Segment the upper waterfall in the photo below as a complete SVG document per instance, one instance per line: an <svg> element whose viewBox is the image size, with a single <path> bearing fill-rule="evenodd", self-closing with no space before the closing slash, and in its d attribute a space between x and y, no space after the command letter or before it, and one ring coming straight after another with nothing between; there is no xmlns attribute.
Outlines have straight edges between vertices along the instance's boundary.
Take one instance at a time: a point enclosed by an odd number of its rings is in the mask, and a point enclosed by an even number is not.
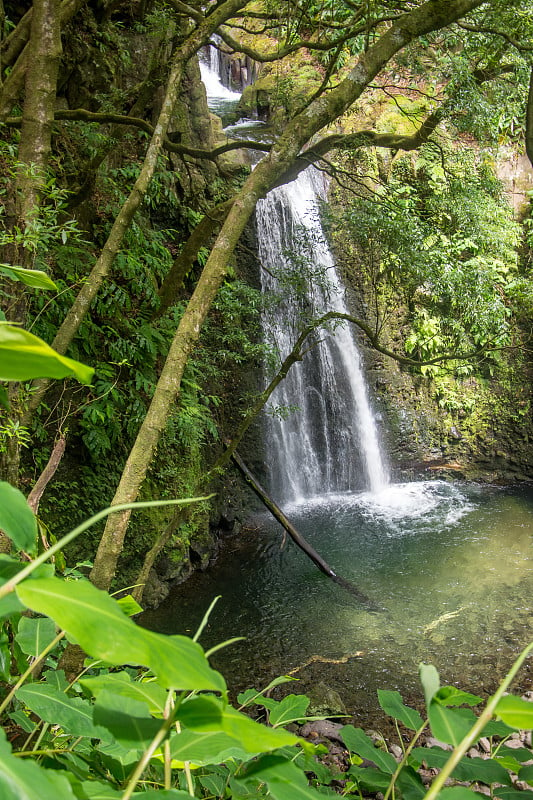
<svg viewBox="0 0 533 800"><path fill-rule="evenodd" d="M388 484L388 473L381 453L375 418L370 404L361 361L352 330L343 322L334 331L321 329L309 343L309 348L302 361L294 365L271 397L271 413L267 422L267 454L271 488L274 496L283 501L297 501L320 495L364 489L378 491ZM319 197L324 191L322 177L314 168L309 168L293 182L272 191L258 204L256 212L263 292L284 293L277 276L294 269L294 258L310 273L299 296L288 293L265 322L267 340L273 341L281 359L285 358L295 343L303 312L314 319L329 311L348 313L344 298L344 290L322 230L319 217Z"/></svg>

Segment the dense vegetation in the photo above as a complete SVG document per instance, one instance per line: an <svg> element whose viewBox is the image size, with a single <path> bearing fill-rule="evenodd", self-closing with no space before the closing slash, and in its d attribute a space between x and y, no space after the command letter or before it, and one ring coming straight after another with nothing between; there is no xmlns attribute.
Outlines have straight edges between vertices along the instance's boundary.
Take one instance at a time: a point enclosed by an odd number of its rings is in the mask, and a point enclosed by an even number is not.
<svg viewBox="0 0 533 800"><path fill-rule="evenodd" d="M177 577L190 558L205 559L210 515L224 460L221 438L237 440L269 397L243 376L265 356L258 329L261 300L242 269L250 251L243 239L258 199L312 163L331 175L336 210L328 223L343 271L366 297L367 314L351 317L375 351L429 380L440 408L465 415L490 394L493 415L501 415L503 393L519 426L529 410L528 353L532 308L529 211L520 208L519 224L508 208L495 172L501 146L524 147L533 159L533 92L530 88L533 4L519 0L433 0L278 4L223 0L209 4L35 0L34 4L6 2L0 8L1 233L0 418L2 569L1 612L6 624L0 645L3 681L13 685L2 703L16 756L6 740L2 743L0 784L7 798L97 798L167 796L315 798L340 777L320 768L317 750L278 728L305 717L306 699L262 700L271 727L261 726L228 705L224 679L210 667L197 641L153 635L131 624L123 614L139 610L133 599L118 605L106 595L117 573L136 584L137 599L158 556L167 548L169 577ZM514 797L512 772L528 782L532 769L496 743L489 768L464 763L463 756L478 736L507 737L513 730L489 721L494 713L512 727L531 728L529 705L501 698L505 683L476 722L471 711L448 707L476 703L477 698L439 687L434 670L421 672L433 735L457 748L442 771L468 783L499 784L497 797ZM208 113L196 57L215 32L233 64L251 61L263 67L243 101L248 112L270 115L273 142L227 142ZM350 796L368 790L421 798L426 791L417 771L422 763L441 767L446 757L407 748L399 766L349 726L342 740L355 757L340 790ZM426 724L398 698L383 695L382 706L409 729ZM70 645L58 663L64 634L102 664L82 664ZM264 154L252 172L235 152L247 149ZM477 394L465 396L460 380L474 377ZM116 508L85 525L82 520L108 504ZM358 770L358 755L375 763L375 770ZM302 336L320 323L302 318ZM147 500L130 522L132 503ZM73 522L81 524L67 539L60 539ZM259 694L242 697L243 706L256 701ZM20 550L25 564L6 554Z"/></svg>

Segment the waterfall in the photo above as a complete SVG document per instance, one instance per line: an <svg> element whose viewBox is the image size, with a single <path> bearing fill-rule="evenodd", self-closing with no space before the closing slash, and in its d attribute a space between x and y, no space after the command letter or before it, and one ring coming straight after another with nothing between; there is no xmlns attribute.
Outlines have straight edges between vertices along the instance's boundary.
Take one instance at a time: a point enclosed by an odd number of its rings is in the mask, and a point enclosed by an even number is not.
<svg viewBox="0 0 533 800"><path fill-rule="evenodd" d="M266 443L271 492L281 502L299 501L328 494L365 489L377 492L388 484L387 470L381 454L376 423L370 404L360 357L350 325L342 322L333 332L319 329L302 360L294 365L271 397L271 411L267 419ZM280 359L285 358L296 341L303 312L313 319L329 311L348 312L344 299L344 291L321 227L319 217L319 198L324 192L320 174L313 168L309 168L293 182L270 192L257 206L256 217L263 292L286 296L265 319L265 339L274 343ZM302 294L284 291L278 276L290 274L298 281L302 262L310 274Z"/></svg>
<svg viewBox="0 0 533 800"><path fill-rule="evenodd" d="M222 61L220 54L217 48L209 45L201 51L199 62L201 77L205 87L209 108L216 113L223 113L236 105L241 97L240 93L232 90L225 85L221 77Z"/></svg>
<svg viewBox="0 0 533 800"><path fill-rule="evenodd" d="M352 331L348 324L342 322L333 332L322 329L309 342L309 349L302 361L292 366L288 375L272 395L270 407L278 412L267 418L266 442L271 492L280 502L296 501L329 494L366 489L376 492L388 485L387 470L381 455L376 423L368 397L361 360ZM295 256L299 263L304 262L309 273L303 294L297 298L287 295L284 301L277 305L275 315L264 321L265 338L275 344L280 360L289 353L298 336L303 313L313 319L329 311L347 312L342 284L335 270L332 255L325 241L319 218L319 198L325 194L320 174L311 167L290 184L273 190L257 206L256 215L263 290L266 294L284 292L275 274L289 273ZM208 46L201 54L200 67L210 109L221 114L241 96L224 85L223 65L218 48Z"/></svg>

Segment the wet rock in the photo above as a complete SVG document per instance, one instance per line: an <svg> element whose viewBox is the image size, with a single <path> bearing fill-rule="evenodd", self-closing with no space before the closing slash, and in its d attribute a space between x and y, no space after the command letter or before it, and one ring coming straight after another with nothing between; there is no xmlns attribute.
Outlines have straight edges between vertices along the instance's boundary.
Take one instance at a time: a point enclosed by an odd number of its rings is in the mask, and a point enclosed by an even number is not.
<svg viewBox="0 0 533 800"><path fill-rule="evenodd" d="M168 583L160 579L155 570L153 568L150 573L143 592L143 608L157 608L169 594L170 588Z"/></svg>
<svg viewBox="0 0 533 800"><path fill-rule="evenodd" d="M395 744L391 744L389 747L389 751L398 762L402 760L403 756L403 752L401 747L400 746Z"/></svg>
<svg viewBox="0 0 533 800"><path fill-rule="evenodd" d="M433 737L428 737L426 740L427 747L439 747L444 750L449 751L453 750L453 747L451 745L444 743Z"/></svg>
<svg viewBox="0 0 533 800"><path fill-rule="evenodd" d="M304 724L300 730L300 735L305 738L309 738L313 739L320 738L325 738L343 743L340 735L340 731L343 726L342 724L333 722L329 720L318 720Z"/></svg>
<svg viewBox="0 0 533 800"><path fill-rule="evenodd" d="M338 692L327 686L324 682L320 682L308 692L310 703L308 711L309 715L322 715L327 716L346 715L346 708Z"/></svg>

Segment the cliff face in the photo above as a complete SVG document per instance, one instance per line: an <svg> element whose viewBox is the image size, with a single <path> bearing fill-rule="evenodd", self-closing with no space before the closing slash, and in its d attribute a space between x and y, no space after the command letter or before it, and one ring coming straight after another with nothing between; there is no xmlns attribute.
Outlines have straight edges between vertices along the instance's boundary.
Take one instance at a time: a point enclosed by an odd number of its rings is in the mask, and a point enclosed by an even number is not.
<svg viewBox="0 0 533 800"><path fill-rule="evenodd" d="M533 435L531 378L533 369L528 356L529 317L518 302L514 312L508 311L512 333L500 353L486 352L465 361L444 361L440 367L416 368L381 354L371 347L366 336L359 337L364 351L370 389L382 416L386 445L394 470L400 478L436 476L503 483L530 481L533 475L533 459L530 444ZM333 211L326 214L338 264L344 276L354 313L380 332L380 344L401 356L413 354L417 317L417 304L421 303L424 319L435 322L431 314L439 310L439 304L432 306L432 283L406 289L409 273L408 254L405 262L398 260L394 269L387 265L387 243L382 231L361 233L354 230L369 221L352 213L355 197L333 181L330 186ZM533 184L533 174L528 161L513 148L502 148L489 165L490 186L497 189L486 206L494 209L483 234L490 241L497 216L505 220L504 228L512 234L507 264L499 268L513 277L494 290L496 295L508 290L511 297L516 282L529 273L529 254L526 237L529 214L529 190ZM340 165L366 174L363 195L366 203L377 185L393 180L400 174L413 198L428 197L427 173L421 171L415 156L398 154L394 158L375 150ZM458 143L462 158L469 149L472 163L479 159L479 147ZM427 341L440 336L441 327L426 330ZM351 219L346 226L330 219L342 219L345 214ZM380 224L379 214L374 210L376 225ZM471 233L466 227L462 234L466 239Z"/></svg>

